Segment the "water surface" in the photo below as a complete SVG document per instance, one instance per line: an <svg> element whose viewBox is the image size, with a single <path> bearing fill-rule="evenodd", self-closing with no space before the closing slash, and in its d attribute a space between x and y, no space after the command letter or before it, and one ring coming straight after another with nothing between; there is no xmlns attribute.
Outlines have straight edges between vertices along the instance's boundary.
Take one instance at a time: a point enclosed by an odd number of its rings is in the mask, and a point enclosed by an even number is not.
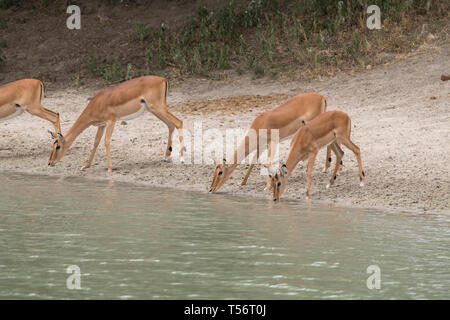
<svg viewBox="0 0 450 320"><path fill-rule="evenodd" d="M0 298L7 299L243 299L433 299L450 299L450 217L446 216L329 208L286 202L275 205L269 200L235 197L224 194L203 194L136 186L110 182L95 182L74 178L54 178L1 173L0 179ZM81 269L81 290L68 290L66 268L76 264ZM377 264L381 271L381 289L369 290L366 285L367 267Z"/></svg>

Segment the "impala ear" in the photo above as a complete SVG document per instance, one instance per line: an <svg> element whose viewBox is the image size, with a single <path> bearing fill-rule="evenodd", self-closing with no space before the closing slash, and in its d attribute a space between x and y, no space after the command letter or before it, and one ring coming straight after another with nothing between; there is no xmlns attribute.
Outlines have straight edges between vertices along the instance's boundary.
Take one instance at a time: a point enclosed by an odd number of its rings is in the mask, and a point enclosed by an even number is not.
<svg viewBox="0 0 450 320"><path fill-rule="evenodd" d="M268 175L271 179L272 177L272 175L270 170L268 166L266 165L264 165L265 171L266 171L266 175Z"/></svg>
<svg viewBox="0 0 450 320"><path fill-rule="evenodd" d="M58 137L60 138L62 143L66 142L65 141L65 140L62 134L60 133L58 133Z"/></svg>
<svg viewBox="0 0 450 320"><path fill-rule="evenodd" d="M282 177L287 174L287 168L286 164L283 164L280 169L280 173Z"/></svg>
<svg viewBox="0 0 450 320"><path fill-rule="evenodd" d="M227 162L225 158L223 158L223 163L226 169L228 166Z"/></svg>
<svg viewBox="0 0 450 320"><path fill-rule="evenodd" d="M49 130L47 131L51 134L52 138L57 139L57 137L55 133Z"/></svg>

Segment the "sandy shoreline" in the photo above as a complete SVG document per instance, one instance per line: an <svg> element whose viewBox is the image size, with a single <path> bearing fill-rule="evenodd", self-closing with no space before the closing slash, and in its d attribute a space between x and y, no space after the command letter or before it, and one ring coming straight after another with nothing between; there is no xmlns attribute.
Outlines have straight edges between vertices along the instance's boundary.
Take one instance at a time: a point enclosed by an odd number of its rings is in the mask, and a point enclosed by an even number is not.
<svg viewBox="0 0 450 320"><path fill-rule="evenodd" d="M322 173L326 150L319 152L312 177L312 204L320 204L417 212L450 213L450 152L448 146L450 139L450 81L440 82L440 75L450 71L449 45L418 53L408 58L355 75L343 75L333 79L306 83L274 81L251 81L245 77L231 81L216 82L203 80L190 80L170 89L168 102L172 111L184 121L185 128L194 133L193 123L202 120L203 130L214 128L224 131L228 128L247 129L256 115L299 93L316 90L327 98L328 110L338 109L347 112L352 119L352 139L361 149L362 159L367 178L365 188L359 188L356 159L349 149L344 149L344 168L332 189L324 189L331 175ZM206 192L212 178L213 165L184 165L163 161L167 138L167 127L149 113L124 125L118 124L112 137L111 149L114 172L107 174L105 149L101 142L91 169L79 171L87 159L95 136L95 127L89 128L79 136L65 157L53 169L47 166L52 141L47 131L52 124L27 114L0 123L0 171L45 175L85 177L91 179L103 179L202 192ZM60 113L62 131L66 133L94 93L94 89L47 89L44 106ZM238 185L246 166L235 170L232 177L220 191L224 193L270 199L271 193L263 191L265 180L255 169L246 186ZM284 198L304 202L306 176L303 164L297 167L289 181ZM281 159L285 159L288 152L289 140L280 145Z"/></svg>

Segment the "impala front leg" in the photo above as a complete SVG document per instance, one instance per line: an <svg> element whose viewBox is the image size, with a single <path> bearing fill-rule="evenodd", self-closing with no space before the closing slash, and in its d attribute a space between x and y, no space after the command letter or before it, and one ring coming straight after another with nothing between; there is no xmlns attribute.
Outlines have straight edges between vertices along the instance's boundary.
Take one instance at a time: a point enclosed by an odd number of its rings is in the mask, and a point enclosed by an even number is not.
<svg viewBox="0 0 450 320"><path fill-rule="evenodd" d="M59 113L52 111L42 107L43 106L39 105L33 104L29 107L25 109L31 114L41 118L48 121L52 123L55 129L55 132L61 134L60 121Z"/></svg>
<svg viewBox="0 0 450 320"><path fill-rule="evenodd" d="M269 172L271 170L272 162L274 154L275 148L276 150L276 145L272 145L271 134L269 130L268 137L268 142L267 146L268 150L268 163L267 168L268 166ZM271 187L271 179L268 175L266 178L266 185L264 189L264 191L269 190Z"/></svg>
<svg viewBox="0 0 450 320"><path fill-rule="evenodd" d="M313 168L315 160L318 150L314 150L313 153L310 154L307 167L307 186L306 199L309 200L310 200L310 195L311 179L311 175Z"/></svg>
<svg viewBox="0 0 450 320"><path fill-rule="evenodd" d="M92 161L96 152L98 146L103 135L105 128L104 124L103 126L99 126L95 137L93 148L90 154L89 158L87 162L81 169L82 170L84 170L90 167Z"/></svg>
<svg viewBox="0 0 450 320"><path fill-rule="evenodd" d="M108 172L112 172L112 164L110 150L110 142L113 131L116 121L114 120L109 120L106 125L105 142L105 147L107 156L108 168Z"/></svg>

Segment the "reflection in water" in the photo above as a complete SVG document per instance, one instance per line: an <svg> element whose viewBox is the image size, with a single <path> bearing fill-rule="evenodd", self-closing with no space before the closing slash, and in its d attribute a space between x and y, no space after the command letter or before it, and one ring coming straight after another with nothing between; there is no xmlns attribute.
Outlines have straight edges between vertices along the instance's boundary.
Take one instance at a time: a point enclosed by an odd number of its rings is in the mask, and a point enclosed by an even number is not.
<svg viewBox="0 0 450 320"><path fill-rule="evenodd" d="M450 262L449 217L390 213L310 206L284 201L275 205L269 200L246 199L220 194L202 194L142 187L111 182L94 182L73 178L60 179L17 175L2 175L0 181L0 298L13 299L32 298L163 299L277 299L356 298L369 299L392 298L449 298L450 278L448 273ZM81 270L81 290L69 290L66 286L66 267L77 264ZM369 290L366 285L367 269L371 264L381 267L381 290Z"/></svg>

